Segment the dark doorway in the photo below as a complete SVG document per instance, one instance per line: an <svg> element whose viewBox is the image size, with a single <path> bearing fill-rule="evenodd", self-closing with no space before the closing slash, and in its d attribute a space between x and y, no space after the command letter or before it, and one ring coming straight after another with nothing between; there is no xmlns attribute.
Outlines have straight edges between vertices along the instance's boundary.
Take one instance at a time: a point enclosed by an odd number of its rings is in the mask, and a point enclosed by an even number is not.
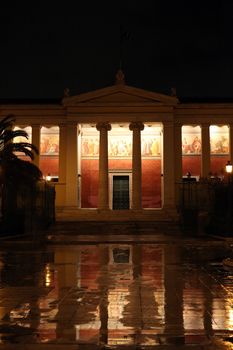
<svg viewBox="0 0 233 350"><path fill-rule="evenodd" d="M115 210L129 209L130 205L129 194L129 176L125 175L116 175L118 176L113 176L113 203L112 208Z"/></svg>

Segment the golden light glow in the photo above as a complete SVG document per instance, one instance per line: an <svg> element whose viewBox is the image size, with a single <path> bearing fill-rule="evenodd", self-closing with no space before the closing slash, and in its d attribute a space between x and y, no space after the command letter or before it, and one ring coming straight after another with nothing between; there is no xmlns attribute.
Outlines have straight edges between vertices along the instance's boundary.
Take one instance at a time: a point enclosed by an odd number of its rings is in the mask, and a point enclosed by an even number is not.
<svg viewBox="0 0 233 350"><path fill-rule="evenodd" d="M219 126L217 125L211 125L210 128L210 144L211 154L217 154L222 155L220 154L226 155L224 154L229 154L229 127L226 125Z"/></svg>
<svg viewBox="0 0 233 350"><path fill-rule="evenodd" d="M229 162L231 161L228 161L225 167L227 173L230 174L232 173L232 169L233 167L231 163Z"/></svg>
<svg viewBox="0 0 233 350"><path fill-rule="evenodd" d="M51 181L51 175L49 174L45 177L46 181L50 182L48 181Z"/></svg>
<svg viewBox="0 0 233 350"><path fill-rule="evenodd" d="M51 270L49 264L47 264L45 268L45 285L46 287L50 287L52 283L52 275Z"/></svg>

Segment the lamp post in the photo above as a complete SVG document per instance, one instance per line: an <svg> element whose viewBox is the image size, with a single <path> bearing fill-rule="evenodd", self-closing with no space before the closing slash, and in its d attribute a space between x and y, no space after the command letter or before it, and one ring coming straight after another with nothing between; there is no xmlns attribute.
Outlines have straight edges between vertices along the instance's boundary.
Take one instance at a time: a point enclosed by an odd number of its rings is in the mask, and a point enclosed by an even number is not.
<svg viewBox="0 0 233 350"><path fill-rule="evenodd" d="M228 176L228 180L227 197L227 218L226 216L227 222L227 231L230 232L231 232L232 228L232 182L231 180L233 167L230 161L228 161L225 167L226 172Z"/></svg>
<svg viewBox="0 0 233 350"><path fill-rule="evenodd" d="M47 182L50 182L51 180L51 176L49 172L48 174L45 179L46 179Z"/></svg>
<svg viewBox="0 0 233 350"><path fill-rule="evenodd" d="M232 169L233 167L230 161L228 160L226 165L225 166L226 172L228 175L228 179L230 176L231 173L232 175Z"/></svg>
<svg viewBox="0 0 233 350"><path fill-rule="evenodd" d="M232 163L228 160L226 165L225 166L226 173L228 174L228 183L230 183L231 176L233 168L233 167Z"/></svg>

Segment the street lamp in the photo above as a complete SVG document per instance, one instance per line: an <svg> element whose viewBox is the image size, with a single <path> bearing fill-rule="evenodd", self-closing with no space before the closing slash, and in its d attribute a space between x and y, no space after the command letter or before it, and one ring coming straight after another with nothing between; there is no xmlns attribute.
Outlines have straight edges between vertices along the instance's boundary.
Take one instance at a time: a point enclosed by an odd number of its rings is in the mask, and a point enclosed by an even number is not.
<svg viewBox="0 0 233 350"><path fill-rule="evenodd" d="M228 161L226 165L225 164L225 169L228 174L231 174L233 169L233 166L229 160Z"/></svg>
<svg viewBox="0 0 233 350"><path fill-rule="evenodd" d="M48 175L46 177L46 181L50 182L51 180L51 176L49 172Z"/></svg>
<svg viewBox="0 0 233 350"><path fill-rule="evenodd" d="M226 166L225 164L225 169L227 174L228 184L230 185L232 178L231 179L232 173L232 165L230 161L231 160L228 160Z"/></svg>
<svg viewBox="0 0 233 350"><path fill-rule="evenodd" d="M231 183L232 177L232 171L233 167L230 161L228 161L225 167L226 173L227 171L228 179L227 197L227 213L226 217L227 225L226 227L229 232L231 232L232 228L232 204L233 206L232 199L232 193L233 195L232 188L232 181Z"/></svg>

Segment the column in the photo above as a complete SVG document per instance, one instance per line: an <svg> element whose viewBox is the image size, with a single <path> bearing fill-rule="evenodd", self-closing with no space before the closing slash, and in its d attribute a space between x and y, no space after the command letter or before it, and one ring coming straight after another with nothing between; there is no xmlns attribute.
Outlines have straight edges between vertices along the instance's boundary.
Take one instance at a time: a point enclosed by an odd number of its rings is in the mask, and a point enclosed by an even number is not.
<svg viewBox="0 0 233 350"><path fill-rule="evenodd" d="M98 209L104 210L105 209L109 209L109 199L108 178L108 133L111 129L111 125L107 122L99 123L95 126L100 133L99 146L99 183L98 204Z"/></svg>
<svg viewBox="0 0 233 350"><path fill-rule="evenodd" d="M133 132L133 148L132 169L132 209L137 210L143 209L142 208L142 177L141 156L141 132L144 128L144 124L141 122L133 122L129 125L129 129Z"/></svg>
<svg viewBox="0 0 233 350"><path fill-rule="evenodd" d="M167 121L163 123L163 207L174 209L175 207L175 176L174 172L175 158L174 153L175 155L174 144L174 129L172 121Z"/></svg>
<svg viewBox="0 0 233 350"><path fill-rule="evenodd" d="M81 178L82 171L81 167L82 161L82 139L81 124L78 129L78 165L77 163L78 171L78 207L81 208L82 206L82 200L81 196L82 190L82 180L81 182L82 176Z"/></svg>
<svg viewBox="0 0 233 350"><path fill-rule="evenodd" d="M230 124L229 127L229 147L230 157L229 159L233 165L233 124Z"/></svg>
<svg viewBox="0 0 233 350"><path fill-rule="evenodd" d="M178 204L179 196L179 184L182 180L182 125L177 123L177 124L174 125L174 152L175 162L174 166L175 180L175 198L176 204Z"/></svg>
<svg viewBox="0 0 233 350"><path fill-rule="evenodd" d="M201 176L205 178L209 176L210 170L210 139L209 124L201 124L201 132L202 148L201 167Z"/></svg>
<svg viewBox="0 0 233 350"><path fill-rule="evenodd" d="M59 183L65 183L66 181L66 166L67 148L67 130L66 125L59 125Z"/></svg>
<svg viewBox="0 0 233 350"><path fill-rule="evenodd" d="M77 123L74 122L67 125L67 141L66 164L66 205L69 206L77 206L78 200L77 177L78 176L77 169Z"/></svg>
<svg viewBox="0 0 233 350"><path fill-rule="evenodd" d="M37 125L33 124L32 127L32 144L36 146L39 152L39 155L35 154L35 157L33 161L34 164L39 167L39 163L40 147L40 132L41 126L36 124Z"/></svg>

